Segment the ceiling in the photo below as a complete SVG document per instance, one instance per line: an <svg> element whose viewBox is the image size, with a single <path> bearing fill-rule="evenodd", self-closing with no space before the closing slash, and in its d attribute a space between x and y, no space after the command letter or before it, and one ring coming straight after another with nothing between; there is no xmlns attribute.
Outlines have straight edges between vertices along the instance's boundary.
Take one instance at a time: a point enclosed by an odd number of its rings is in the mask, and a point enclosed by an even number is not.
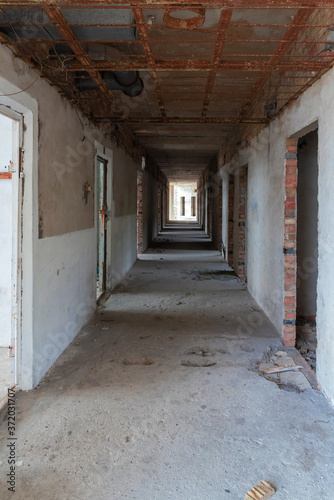
<svg viewBox="0 0 334 500"><path fill-rule="evenodd" d="M185 0L181 2L156 0L112 1L101 3L91 0L25 1L0 1L0 40L12 47L16 53L36 68L75 105L96 122L114 128L126 124L138 141L156 161L169 180L185 179L196 180L223 143L248 129L263 126L334 65L334 5L332 1L296 0L207 0L200 2ZM120 76L140 78L143 89L138 97L128 97L126 87L118 88ZM117 81L112 89L108 83L115 73Z"/></svg>

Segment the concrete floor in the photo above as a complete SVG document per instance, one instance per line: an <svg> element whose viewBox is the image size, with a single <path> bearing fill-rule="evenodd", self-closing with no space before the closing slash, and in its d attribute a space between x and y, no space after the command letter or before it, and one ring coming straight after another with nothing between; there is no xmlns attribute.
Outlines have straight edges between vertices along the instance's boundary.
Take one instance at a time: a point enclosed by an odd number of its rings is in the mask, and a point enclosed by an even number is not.
<svg viewBox="0 0 334 500"><path fill-rule="evenodd" d="M227 268L204 235L194 235L197 250L191 250L189 233L183 251L176 248L183 238L179 233L167 237L178 241L157 243L145 254L57 362L36 390L18 395L18 435L17 499L70 500L76 499L201 500L243 500L247 491L263 479L272 483L277 489L275 500L332 499L334 487L334 411L322 394L311 389L301 393L283 390L257 373L256 366L269 346L276 350L282 347L278 334L236 277L218 272ZM1 499L14 498L4 487L6 467L6 421L3 413L1 452ZM253 327L255 314L261 319L259 327ZM166 233L158 239L167 239Z"/></svg>

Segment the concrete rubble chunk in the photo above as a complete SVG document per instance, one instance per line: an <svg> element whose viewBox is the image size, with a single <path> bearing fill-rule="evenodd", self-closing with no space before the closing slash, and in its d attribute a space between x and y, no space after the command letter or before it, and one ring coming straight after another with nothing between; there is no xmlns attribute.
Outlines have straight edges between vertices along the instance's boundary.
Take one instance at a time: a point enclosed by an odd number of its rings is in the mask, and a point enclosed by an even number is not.
<svg viewBox="0 0 334 500"><path fill-rule="evenodd" d="M275 366L281 366L286 367L295 366L295 364L294 360L290 357L286 356L287 357L281 357L274 362Z"/></svg>
<svg viewBox="0 0 334 500"><path fill-rule="evenodd" d="M303 373L296 371L298 372L285 372L280 374L280 381L285 384L294 386L298 388L301 392L305 392L304 391L312 388L310 384L306 378Z"/></svg>

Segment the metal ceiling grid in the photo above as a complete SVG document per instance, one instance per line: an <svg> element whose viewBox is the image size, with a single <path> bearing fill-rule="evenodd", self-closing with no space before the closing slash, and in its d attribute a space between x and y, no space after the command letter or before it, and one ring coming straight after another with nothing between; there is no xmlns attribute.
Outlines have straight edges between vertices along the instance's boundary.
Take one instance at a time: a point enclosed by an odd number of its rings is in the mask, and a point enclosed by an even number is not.
<svg viewBox="0 0 334 500"><path fill-rule="evenodd" d="M181 6L177 0L120 0L101 3L95 0L62 0L42 2L38 0L0 2L0 40L12 47L15 53L37 69L73 103L79 106L89 118L101 123L126 123L141 143L157 160L164 172L175 169L196 175L203 170L223 141L240 127L263 126L271 119L264 106L273 104L275 116L334 65L334 48L329 36L334 24L334 1L296 0L275 1L271 0L205 0L200 2L184 0ZM105 75L136 74L140 74L144 90L143 94L133 98L124 95L124 87L111 88ZM82 81L91 83L91 90L81 85Z"/></svg>

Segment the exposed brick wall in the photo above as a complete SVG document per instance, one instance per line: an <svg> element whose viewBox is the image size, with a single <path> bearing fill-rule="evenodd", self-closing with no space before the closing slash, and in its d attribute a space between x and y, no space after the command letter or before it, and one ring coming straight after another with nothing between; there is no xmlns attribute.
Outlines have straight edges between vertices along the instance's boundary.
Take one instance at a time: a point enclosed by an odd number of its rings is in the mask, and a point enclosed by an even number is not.
<svg viewBox="0 0 334 500"><path fill-rule="evenodd" d="M246 214L247 192L247 167L242 167L239 171L239 187L238 210L238 258L237 267L236 271L240 279L246 281Z"/></svg>
<svg viewBox="0 0 334 500"><path fill-rule="evenodd" d="M143 175L141 172L137 172L137 253L142 255L143 251Z"/></svg>
<svg viewBox="0 0 334 500"><path fill-rule="evenodd" d="M284 345L294 346L296 341L296 285L297 275L296 252L296 233L297 225L296 214L297 192L297 155L298 139L289 139L286 144L285 165L285 194L284 217L284 244L283 248L284 256L284 314L283 327L284 325L283 335Z"/></svg>
<svg viewBox="0 0 334 500"><path fill-rule="evenodd" d="M233 268L233 263L234 233L234 175L230 174L229 177L228 200L228 264Z"/></svg>

